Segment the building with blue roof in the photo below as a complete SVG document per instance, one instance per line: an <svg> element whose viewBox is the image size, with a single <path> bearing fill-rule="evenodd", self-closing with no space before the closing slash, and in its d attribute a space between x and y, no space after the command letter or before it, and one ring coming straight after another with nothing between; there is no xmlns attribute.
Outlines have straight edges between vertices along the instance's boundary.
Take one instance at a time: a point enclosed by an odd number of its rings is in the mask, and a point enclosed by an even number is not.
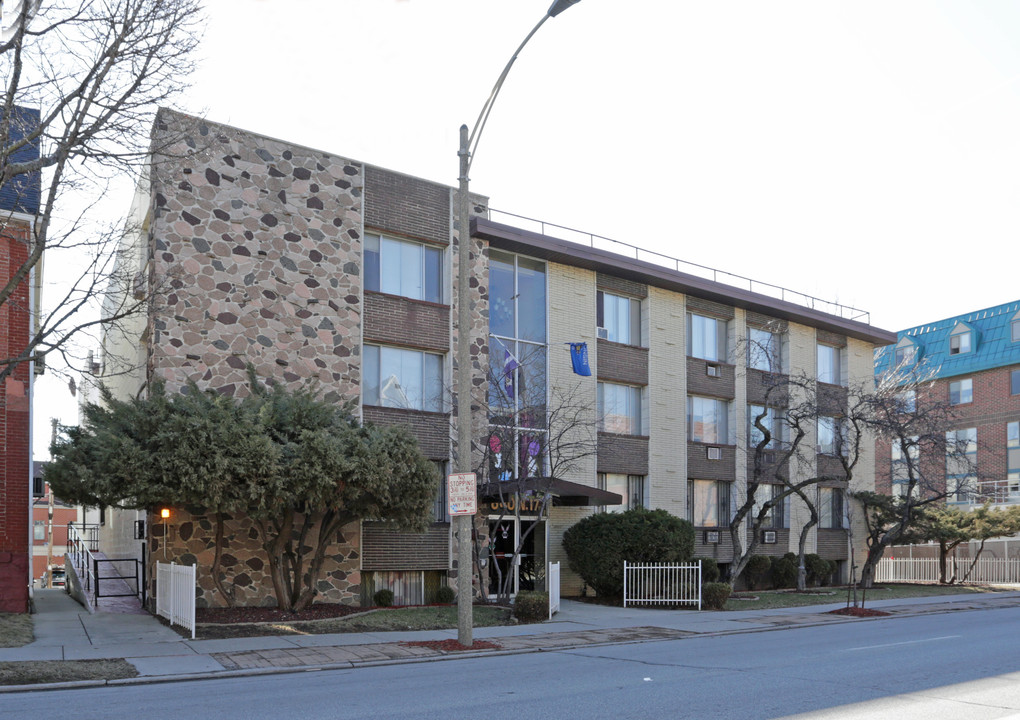
<svg viewBox="0 0 1020 720"><path fill-rule="evenodd" d="M946 428L955 441L973 449L977 472L958 493L948 496L947 502L972 507L987 502L998 504L1020 504L1020 299L996 306L920 325L897 333L897 343L876 350L875 372L878 376L895 369L918 371L913 374L932 378L935 397L952 405L955 411L951 426ZM876 488L895 494L898 489L891 468L895 467L895 458L880 458Z"/></svg>

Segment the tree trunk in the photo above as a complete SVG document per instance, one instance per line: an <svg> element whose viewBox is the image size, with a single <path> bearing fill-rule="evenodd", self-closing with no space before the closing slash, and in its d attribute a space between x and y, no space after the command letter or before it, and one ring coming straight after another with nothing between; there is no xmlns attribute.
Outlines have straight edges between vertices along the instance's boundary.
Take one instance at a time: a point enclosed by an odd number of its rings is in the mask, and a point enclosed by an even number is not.
<svg viewBox="0 0 1020 720"><path fill-rule="evenodd" d="M317 541L314 546L313 554L308 566L308 573L302 577L293 579L294 587L302 587L294 606L294 610L303 610L311 604L318 593L317 583L322 569L326 552L330 546L334 544L337 535L342 527L353 519L330 510L323 514L319 522Z"/></svg>
<svg viewBox="0 0 1020 720"><path fill-rule="evenodd" d="M263 547L267 554L270 573L276 595L278 608L285 610L293 610L293 600L289 591L284 565L285 557L293 526L293 510L289 509L284 511L284 515L279 525L275 530L270 522L261 520L257 521L263 537Z"/></svg>
<svg viewBox="0 0 1020 720"><path fill-rule="evenodd" d="M215 549L214 554L214 560L211 569L211 575L215 586L226 602L228 607L236 607L236 601L233 589L228 593L223 584L220 569L221 559L223 546L224 524L224 513L216 513L216 526L214 544Z"/></svg>
<svg viewBox="0 0 1020 720"><path fill-rule="evenodd" d="M861 569L861 587L865 589L869 589L873 587L876 568L884 553L885 547L882 543L876 543L873 545L869 546L867 556L864 564Z"/></svg>

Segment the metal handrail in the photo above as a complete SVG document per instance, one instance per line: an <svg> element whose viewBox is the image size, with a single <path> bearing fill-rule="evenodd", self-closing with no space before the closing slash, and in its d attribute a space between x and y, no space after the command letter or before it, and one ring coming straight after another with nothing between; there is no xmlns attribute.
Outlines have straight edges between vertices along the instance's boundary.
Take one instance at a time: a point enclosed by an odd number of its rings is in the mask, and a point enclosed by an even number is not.
<svg viewBox="0 0 1020 720"><path fill-rule="evenodd" d="M73 523L68 523L68 548L67 555L78 572L79 577L83 583L85 592L89 594L96 583L94 569L96 565L95 558L90 549L87 541L78 530Z"/></svg>
<svg viewBox="0 0 1020 720"><path fill-rule="evenodd" d="M602 249L619 254L632 255L637 260L641 260L699 277L796 304L848 320L861 322L870 325L870 312L819 298L783 287L674 257L655 251L644 249L626 242L532 218L500 210L489 208L490 215L504 216L537 226L539 234L587 245L594 249ZM625 248L628 252L620 252L619 247Z"/></svg>

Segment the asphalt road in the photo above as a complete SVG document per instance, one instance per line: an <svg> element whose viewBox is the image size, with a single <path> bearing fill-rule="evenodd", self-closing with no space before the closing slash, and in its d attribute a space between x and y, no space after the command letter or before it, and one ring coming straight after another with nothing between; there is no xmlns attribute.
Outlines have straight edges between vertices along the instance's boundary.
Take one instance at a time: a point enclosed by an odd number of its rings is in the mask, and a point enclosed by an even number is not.
<svg viewBox="0 0 1020 720"><path fill-rule="evenodd" d="M802 714L810 718L982 719L1020 716L1020 608L1005 608L662 642L382 667L217 680L5 695L0 702L0 718L22 718L43 715L84 718L367 718L371 719L524 717L531 718L776 718Z"/></svg>

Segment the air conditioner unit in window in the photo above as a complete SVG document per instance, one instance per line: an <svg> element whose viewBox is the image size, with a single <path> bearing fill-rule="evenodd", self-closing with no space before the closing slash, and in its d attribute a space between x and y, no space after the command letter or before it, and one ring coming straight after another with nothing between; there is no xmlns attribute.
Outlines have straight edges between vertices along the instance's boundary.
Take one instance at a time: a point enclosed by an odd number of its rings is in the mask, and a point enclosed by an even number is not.
<svg viewBox="0 0 1020 720"><path fill-rule="evenodd" d="M597 327L597 335L599 339L608 339L608 329L603 327Z"/></svg>
<svg viewBox="0 0 1020 720"><path fill-rule="evenodd" d="M704 544L719 544L719 531L704 531Z"/></svg>
<svg viewBox="0 0 1020 720"><path fill-rule="evenodd" d="M764 452L762 455L762 460L764 464L769 465L776 463L776 454L773 452Z"/></svg>
<svg viewBox="0 0 1020 720"><path fill-rule="evenodd" d="M777 535L775 531L771 530L762 531L762 543L767 544L775 544L777 541Z"/></svg>
<svg viewBox="0 0 1020 720"><path fill-rule="evenodd" d="M707 460L721 460L721 448L717 447L707 447Z"/></svg>
<svg viewBox="0 0 1020 720"><path fill-rule="evenodd" d="M721 377L721 370L719 366L715 365L707 364L706 369L707 375L711 377Z"/></svg>

